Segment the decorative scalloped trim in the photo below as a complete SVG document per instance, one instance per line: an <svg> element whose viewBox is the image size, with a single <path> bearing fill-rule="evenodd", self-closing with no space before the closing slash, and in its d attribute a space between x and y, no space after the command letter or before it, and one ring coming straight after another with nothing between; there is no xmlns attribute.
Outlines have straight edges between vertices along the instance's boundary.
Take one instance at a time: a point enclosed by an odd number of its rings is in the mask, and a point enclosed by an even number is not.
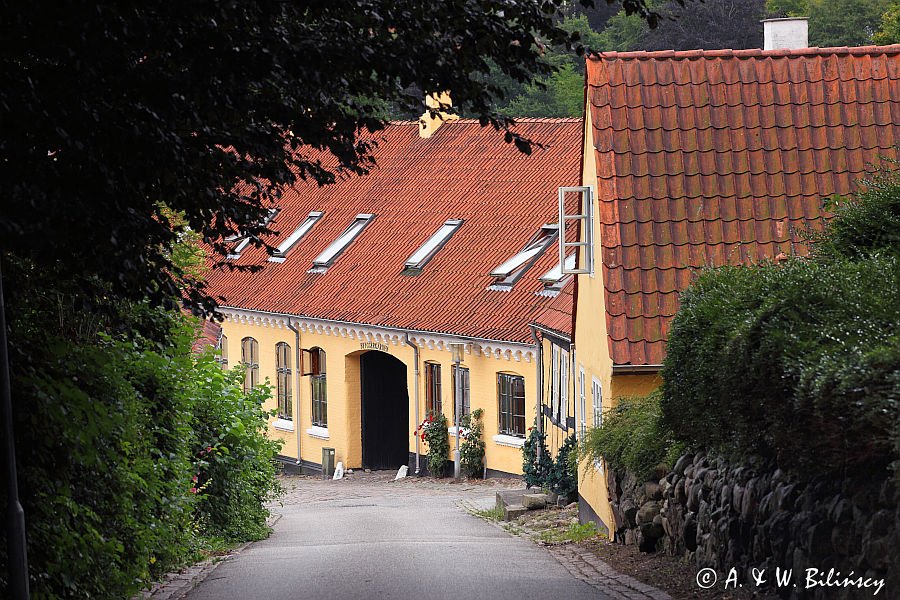
<svg viewBox="0 0 900 600"><path fill-rule="evenodd" d="M470 341L464 338L398 329L381 328L360 324L336 323L323 320L300 318L221 306L220 310L225 316L225 321L260 327L287 328L289 320L293 320L301 332L345 338L366 342L397 346L404 345L407 332L411 342L422 348L441 351L450 351L450 343L464 343L466 355L479 355L507 361L532 363L535 358L535 346L507 342L482 340Z"/></svg>

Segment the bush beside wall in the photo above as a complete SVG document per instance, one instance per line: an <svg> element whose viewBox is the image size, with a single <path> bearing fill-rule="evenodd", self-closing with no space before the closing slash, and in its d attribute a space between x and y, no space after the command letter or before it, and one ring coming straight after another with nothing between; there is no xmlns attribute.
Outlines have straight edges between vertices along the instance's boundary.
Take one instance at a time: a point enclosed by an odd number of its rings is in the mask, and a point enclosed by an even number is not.
<svg viewBox="0 0 900 600"><path fill-rule="evenodd" d="M26 261L5 260L4 277L10 333L10 358L20 497L25 511L31 591L35 598L125 598L170 569L195 559L213 536L232 540L253 539L265 534L265 511L261 503L277 492L273 465L278 446L265 438L265 413L259 408L265 389L245 397L240 387L240 373L224 373L210 355L197 357L190 353L195 331L179 314L130 303L88 304L79 287L66 285L58 274L33 270ZM6 528L0 528L0 564L7 564ZM0 597L7 597L6 568L0 569ZM200 457L207 446L216 451ZM0 491L6 495L4 478Z"/></svg>

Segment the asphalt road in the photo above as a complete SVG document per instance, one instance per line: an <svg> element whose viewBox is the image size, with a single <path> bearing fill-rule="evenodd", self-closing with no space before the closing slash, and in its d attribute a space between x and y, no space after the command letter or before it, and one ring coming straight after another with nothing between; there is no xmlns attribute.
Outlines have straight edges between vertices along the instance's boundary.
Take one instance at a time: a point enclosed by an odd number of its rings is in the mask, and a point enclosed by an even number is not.
<svg viewBox="0 0 900 600"><path fill-rule="evenodd" d="M400 486L342 486L332 499L303 501L303 487L305 483L318 490L332 482L298 481L300 501L277 508L282 515L269 539L255 543L217 567L202 584L187 595L188 600L222 600L326 598L331 599L486 599L545 600L551 598L596 599L603 594L574 577L544 549L464 512L456 503L462 497L489 504L496 490L488 488L452 491Z"/></svg>

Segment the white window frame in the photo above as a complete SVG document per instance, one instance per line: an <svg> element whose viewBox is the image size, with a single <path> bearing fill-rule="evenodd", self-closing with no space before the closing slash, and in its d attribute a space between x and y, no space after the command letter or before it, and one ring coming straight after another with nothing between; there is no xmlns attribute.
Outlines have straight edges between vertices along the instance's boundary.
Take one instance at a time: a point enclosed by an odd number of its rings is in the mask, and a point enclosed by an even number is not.
<svg viewBox="0 0 900 600"><path fill-rule="evenodd" d="M246 235L241 239L237 243L232 250L226 257L226 259L238 259L243 251L250 243L255 236ZM280 213L281 209L279 208L273 208L268 211L267 215L262 222L262 226L265 227ZM226 241L230 241L227 238Z"/></svg>
<svg viewBox="0 0 900 600"><path fill-rule="evenodd" d="M544 283L546 287L558 287L568 275L563 273L563 264L567 270L575 269L576 263L576 254L571 254L566 257L564 263L559 263L539 278Z"/></svg>
<svg viewBox="0 0 900 600"><path fill-rule="evenodd" d="M561 426L567 426L566 422L568 417L568 409L570 377L570 354L568 350L563 348L560 353L560 410L557 419Z"/></svg>
<svg viewBox="0 0 900 600"><path fill-rule="evenodd" d="M552 419L558 421L557 416L559 411L560 395L560 380L559 363L560 347L551 343L551 413Z"/></svg>
<svg viewBox="0 0 900 600"><path fill-rule="evenodd" d="M579 370L579 418L580 422L579 433L579 439L583 438L586 433L586 380L584 367L580 365Z"/></svg>
<svg viewBox="0 0 900 600"><path fill-rule="evenodd" d="M442 224L407 260L404 265L406 269L422 269L450 239L461 226L464 221L460 219L449 219Z"/></svg>
<svg viewBox="0 0 900 600"><path fill-rule="evenodd" d="M324 215L324 211L311 211L304 221L295 229L293 233L289 236L281 243L268 260L271 262L283 262L287 253L301 240Z"/></svg>
<svg viewBox="0 0 900 600"><path fill-rule="evenodd" d="M594 275L594 216L593 212L594 198L593 188L589 186L558 187L559 215L559 260L562 267L562 274L571 275L583 274ZM566 213L565 204L565 198L568 193L576 193L581 194L580 213L572 214ZM569 250L574 248L577 252L580 248L584 249L584 260L582 266L569 268L565 261ZM567 242L566 230L573 222L581 222L581 239L574 242Z"/></svg>
<svg viewBox="0 0 900 600"><path fill-rule="evenodd" d="M556 223L543 225L539 231L534 235L524 248L495 268L489 274L497 279L493 285L503 287L512 287L530 267L557 238L559 234L559 227Z"/></svg>
<svg viewBox="0 0 900 600"><path fill-rule="evenodd" d="M594 428L598 428L602 426L603 416L602 387L600 382L596 377L592 377L592 392L593 426Z"/></svg>
<svg viewBox="0 0 900 600"><path fill-rule="evenodd" d="M323 272L333 264L337 259L364 230L372 221L375 217L375 214L361 213L356 216L354 220L341 235L324 249L313 261L313 268L309 271L316 272Z"/></svg>

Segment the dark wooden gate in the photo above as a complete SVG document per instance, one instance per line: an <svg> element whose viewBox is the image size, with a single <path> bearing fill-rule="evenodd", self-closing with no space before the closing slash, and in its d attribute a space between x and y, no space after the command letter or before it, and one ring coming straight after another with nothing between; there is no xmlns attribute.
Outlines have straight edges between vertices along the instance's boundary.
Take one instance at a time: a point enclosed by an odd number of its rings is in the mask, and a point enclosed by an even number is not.
<svg viewBox="0 0 900 600"><path fill-rule="evenodd" d="M377 351L370 351L360 356L362 420L362 458L364 468L375 470L395 470L409 462L409 441L412 433L409 424L409 400L407 388L407 372L405 364L391 355Z"/></svg>

